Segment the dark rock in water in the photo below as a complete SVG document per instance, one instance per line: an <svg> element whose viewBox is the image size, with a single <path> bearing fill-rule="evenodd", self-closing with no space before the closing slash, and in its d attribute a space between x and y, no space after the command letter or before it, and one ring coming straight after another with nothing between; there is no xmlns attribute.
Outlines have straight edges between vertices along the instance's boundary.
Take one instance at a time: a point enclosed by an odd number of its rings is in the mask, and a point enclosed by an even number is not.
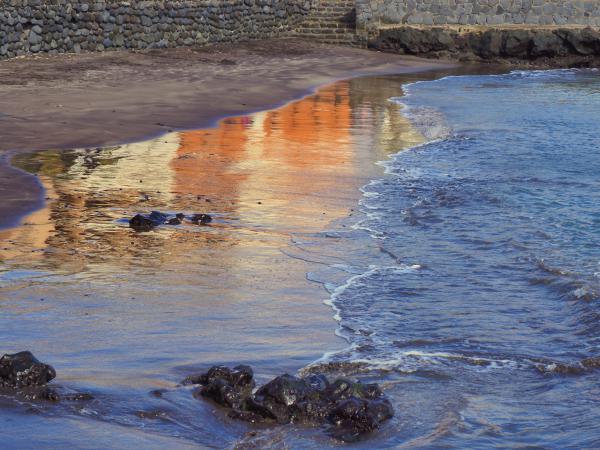
<svg viewBox="0 0 600 450"><path fill-rule="evenodd" d="M363 435L371 432L379 428L379 424L393 416L393 409L390 403L387 399L368 400L351 397L338 403L329 416L329 420L335 427L332 431L333 435L345 441L353 441L358 439Z"/></svg>
<svg viewBox="0 0 600 450"><path fill-rule="evenodd" d="M236 409L240 409L242 405L251 395L254 385L252 369L248 366L241 365L230 369L224 366L215 366L205 373L188 377L184 380L182 384L199 384L204 385L193 394L197 397L200 396L211 399L217 403L223 406Z"/></svg>
<svg viewBox="0 0 600 450"><path fill-rule="evenodd" d="M233 369L222 366L214 366L205 373L188 377L182 384L201 384L201 388L195 392L194 396L208 398L225 407L231 409L229 417L253 423L268 422L275 422L279 424L300 423L319 425L326 423L332 424L332 435L347 441L355 440L379 427L381 423L393 417L393 408L377 384L365 384L342 378L330 382L323 374L312 374L304 379L286 374L277 377L264 385L252 395L253 379L252 369L247 366L239 366Z"/></svg>
<svg viewBox="0 0 600 450"><path fill-rule="evenodd" d="M221 405L231 408L239 409L242 402L247 396L247 389L237 388L221 378L219 378L202 387L195 395L199 394L203 397L209 398Z"/></svg>
<svg viewBox="0 0 600 450"><path fill-rule="evenodd" d="M255 394L253 403L249 405L251 410L260 414L268 411L268 416L274 418L278 423L283 424L299 420L301 415L302 409L297 406L310 399L311 394L316 394L317 392L309 387L307 383L300 379L290 375L285 374L274 379L260 388Z"/></svg>
<svg viewBox="0 0 600 450"><path fill-rule="evenodd" d="M206 214L194 214L194 215L190 217L190 221L195 224L205 225L211 222L212 222L212 218L210 215Z"/></svg>
<svg viewBox="0 0 600 450"><path fill-rule="evenodd" d="M25 390L18 392L23 399L33 401L37 401L41 400L53 402L60 402L61 398L60 394L54 389L47 387L36 387L32 388L28 388Z"/></svg>
<svg viewBox="0 0 600 450"><path fill-rule="evenodd" d="M38 360L28 350L14 354L6 354L0 358L0 388L3 392L28 401L48 401L52 402L67 401L76 401L76 402L93 400L93 396L87 393L80 393L52 387L46 384L56 377L56 373L53 367Z"/></svg>
<svg viewBox="0 0 600 450"><path fill-rule="evenodd" d="M152 211L149 216L148 218L152 221L156 223L158 225L165 223L168 219L168 215L160 212L158 211Z"/></svg>
<svg viewBox="0 0 600 450"><path fill-rule="evenodd" d="M0 386L5 387L18 388L30 386L43 386L56 377L55 369L49 365L42 363L33 356L28 350L14 354L5 354L0 360Z"/></svg>
<svg viewBox="0 0 600 450"><path fill-rule="evenodd" d="M228 417L234 419L243 421L251 423L261 423L265 422L265 418L259 414L249 411L244 411L233 409L228 413Z"/></svg>
<svg viewBox="0 0 600 450"><path fill-rule="evenodd" d="M152 230L159 224L152 220L141 215L142 214L136 214L133 218L129 220L129 226L135 230L143 232Z"/></svg>
<svg viewBox="0 0 600 450"><path fill-rule="evenodd" d="M157 226L165 224L172 225L180 225L185 217L181 212L177 214L173 217L168 214L157 211L153 211L147 216L140 214L135 215L129 222L130 227L140 232L150 231Z"/></svg>
<svg viewBox="0 0 600 450"><path fill-rule="evenodd" d="M63 395L62 394L61 399L67 401L79 402L84 401L90 401L94 399L94 398L91 394L87 393L72 393L70 394Z"/></svg>

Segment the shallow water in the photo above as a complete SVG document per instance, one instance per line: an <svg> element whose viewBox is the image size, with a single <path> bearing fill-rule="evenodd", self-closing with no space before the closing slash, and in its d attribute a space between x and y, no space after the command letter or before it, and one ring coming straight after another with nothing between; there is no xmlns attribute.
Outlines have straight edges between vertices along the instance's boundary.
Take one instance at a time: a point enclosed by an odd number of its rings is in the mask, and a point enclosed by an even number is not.
<svg viewBox="0 0 600 450"><path fill-rule="evenodd" d="M27 217L21 227L0 231L0 327L5 351L28 349L58 369L57 383L67 389L93 392L97 399L87 404L22 404L1 396L0 437L7 448L104 448L159 447L324 448L341 446L321 430L290 426L254 430L232 421L210 403L198 401L176 383L189 373L216 363L249 363L256 368L260 382L282 372L322 370L382 383L397 413L377 434L353 446L361 448L594 448L600 446L600 373L581 361L598 355L600 274L599 228L600 140L600 75L593 71L549 71L490 76L461 76L407 85L407 77L374 77L341 82L276 110L224 120L218 128L171 134L151 141L108 149L40 152L15 158L14 165L37 175L48 196L46 207ZM135 234L123 218L153 210L213 213L216 221L209 227L182 226ZM167 389L163 399L149 395L156 388Z"/></svg>
<svg viewBox="0 0 600 450"><path fill-rule="evenodd" d="M344 370L386 380L399 414L371 444L382 447L411 446L431 448L597 448L600 444L600 374L585 359L600 356L600 246L600 128L600 74L596 71L565 70L544 72L514 72L508 75L451 77L407 86L408 96L397 100L431 143L400 153L384 164L389 175L365 185L361 209L364 217L340 239L350 251L344 262L310 274L327 285L332 293L331 303L340 322L339 332L351 345L345 350L328 354L317 364L335 369L334 363L345 364ZM372 248L366 258L363 248Z"/></svg>
<svg viewBox="0 0 600 450"><path fill-rule="evenodd" d="M111 148L64 151L50 150L14 156L13 165L36 176L46 193L46 206L26 217L19 227L0 231L0 326L3 353L28 349L59 372L56 383L65 389L90 392L97 398L90 403L24 404L0 395L0 438L3 448L107 448L186 448L190 446L227 447L239 441L250 427L230 420L211 404L193 399L190 390L176 385L189 374L214 364L252 364L260 381L287 371L293 373L329 350L343 348L343 342L333 334L336 325L323 301L329 296L319 284L307 280L306 274L320 265L296 256L295 240L331 239L323 231L337 228L336 221L354 214L362 185L383 172L375 163L395 151L399 142L416 143L420 138L389 98L401 94L402 78L384 77L343 81L277 109L223 120L217 128L173 133L152 140ZM209 213L215 218L210 226L165 226L148 233L135 233L126 221L136 213L153 211ZM279 445L306 440L314 446L333 442L319 430L285 428L265 431L252 441ZM168 389L162 399L151 396L151 390Z"/></svg>

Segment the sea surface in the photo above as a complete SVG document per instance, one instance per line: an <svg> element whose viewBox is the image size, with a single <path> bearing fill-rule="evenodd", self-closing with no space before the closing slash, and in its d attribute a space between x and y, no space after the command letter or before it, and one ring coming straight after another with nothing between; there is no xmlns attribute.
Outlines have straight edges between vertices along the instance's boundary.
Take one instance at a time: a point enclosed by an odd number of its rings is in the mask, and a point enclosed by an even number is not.
<svg viewBox="0 0 600 450"><path fill-rule="evenodd" d="M360 374L386 382L398 414L385 434L370 442L375 447L476 448L600 448L600 363L600 309L600 73L595 70L559 70L555 71L516 71L505 75L449 77L405 85L405 97L389 99L405 106L403 110L427 139L427 143L401 151L383 164L388 175L365 185L361 209L363 217L324 252L340 260L310 276L328 286L340 333L350 344L346 350L325 355L316 366ZM352 278L335 281L345 270Z"/></svg>
<svg viewBox="0 0 600 450"><path fill-rule="evenodd" d="M396 408L396 417L350 448L600 448L600 73L594 70L516 71L501 75L369 77L339 82L282 108L223 120L217 128L172 133L149 141L105 149L49 150L13 157L13 165L37 177L46 194L46 204L13 229L0 230L0 351L28 349L58 370L55 384L65 391L91 392L93 402L50 404L26 402L0 393L0 440L2 448L343 448L325 429L294 426L256 428L230 419L217 406L192 398L191 389L177 384L186 376L215 364L252 364L261 383L284 372L303 374L316 371L380 383ZM156 209L169 212L206 212L215 218L210 227L176 226L139 234L128 228L127 217Z"/></svg>

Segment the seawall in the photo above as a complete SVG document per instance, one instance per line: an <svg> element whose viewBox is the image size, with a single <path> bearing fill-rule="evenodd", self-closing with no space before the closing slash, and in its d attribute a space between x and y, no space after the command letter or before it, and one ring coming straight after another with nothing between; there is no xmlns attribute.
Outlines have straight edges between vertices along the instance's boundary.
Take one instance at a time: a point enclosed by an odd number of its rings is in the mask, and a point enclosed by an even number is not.
<svg viewBox="0 0 600 450"><path fill-rule="evenodd" d="M384 25L530 25L571 25L600 26L600 2L593 0L374 0L356 0L357 23L360 28L371 29Z"/></svg>
<svg viewBox="0 0 600 450"><path fill-rule="evenodd" d="M356 21L357 31L371 48L383 51L437 58L447 58L471 61L505 61L517 63L526 62L541 66L584 66L597 65L600 54L600 2L590 0L356 0Z"/></svg>
<svg viewBox="0 0 600 450"><path fill-rule="evenodd" d="M13 0L3 2L0 11L0 58L8 58L28 54L97 51L116 49L140 49L185 46L256 39L275 38L290 35L307 16L311 8L311 1L283 0L235 0L229 1L207 0L183 1L151 1L131 2L121 1L69 2L62 0L41 1L37 0Z"/></svg>

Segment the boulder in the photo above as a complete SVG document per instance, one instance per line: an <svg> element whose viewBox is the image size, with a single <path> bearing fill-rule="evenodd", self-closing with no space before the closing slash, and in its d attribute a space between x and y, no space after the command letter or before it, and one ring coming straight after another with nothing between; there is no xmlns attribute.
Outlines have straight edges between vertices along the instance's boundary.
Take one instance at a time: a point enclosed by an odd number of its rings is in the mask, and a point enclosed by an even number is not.
<svg viewBox="0 0 600 450"><path fill-rule="evenodd" d="M331 382L322 374L312 374L304 379L286 374L277 377L262 386L253 394L251 389L254 385L252 369L247 366L238 366L232 369L222 366L216 366L203 373L187 377L182 384L198 384L203 386L194 392L195 397L207 398L230 410L228 416L235 419L255 423L269 422L278 424L299 423L315 425L330 424L332 435L345 441L353 441L370 432L379 428L380 424L393 416L393 407L377 384L365 384L344 378L339 378Z"/></svg>
<svg viewBox="0 0 600 450"><path fill-rule="evenodd" d="M24 351L13 354L5 354L0 360L0 387L19 388L33 386L43 386L56 377L56 372L52 366L43 363L36 359L30 351Z"/></svg>
<svg viewBox="0 0 600 450"><path fill-rule="evenodd" d="M151 230L159 224L152 220L137 213L133 218L129 220L129 226L136 231L142 232L146 232Z"/></svg>

